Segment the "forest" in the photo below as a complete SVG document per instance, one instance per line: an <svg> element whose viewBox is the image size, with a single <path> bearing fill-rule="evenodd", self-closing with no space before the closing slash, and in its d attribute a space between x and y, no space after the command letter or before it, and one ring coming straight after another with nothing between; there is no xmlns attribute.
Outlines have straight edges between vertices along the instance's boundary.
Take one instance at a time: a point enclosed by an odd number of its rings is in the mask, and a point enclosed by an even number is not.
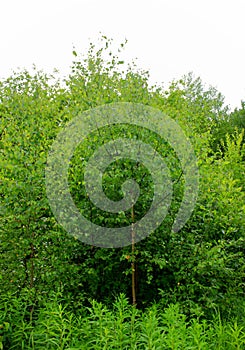
<svg viewBox="0 0 245 350"><path fill-rule="evenodd" d="M0 350L57 349L61 350L132 349L162 350L167 349L245 349L245 165L245 101L241 101L241 107L231 110L224 102L224 96L214 87L205 85L201 78L189 73L168 85L151 85L149 72L139 69L136 63L122 62L121 55L125 42L117 50L110 39L103 37L98 45L91 43L86 54L79 54L74 48L70 74L62 80L58 73L48 74L34 67L32 72L20 70L0 82L0 329ZM173 230L173 224L180 208L188 181L184 175L188 168L178 157L178 153L161 135L135 124L121 124L101 122L101 126L86 136L76 148L69 164L67 181L72 198L81 214L96 225L111 228L131 227L145 216L151 205L154 193L153 178L149 169L137 160L120 158L107 166L102 178L104 195L114 202L124 199L123 185L127 179L134 179L140 187L140 194L137 201L130 209L109 213L93 204L86 193L85 168L95 151L112 140L125 138L148 144L164 158L172 185L172 195L164 219L152 233L123 245L111 246L88 243L62 226L53 211L47 194L46 177L49 152L58 134L77 118L101 106L121 105L139 106L159 112L159 116L165 115L183 131L195 154L198 170L198 191L189 217L179 230Z"/></svg>

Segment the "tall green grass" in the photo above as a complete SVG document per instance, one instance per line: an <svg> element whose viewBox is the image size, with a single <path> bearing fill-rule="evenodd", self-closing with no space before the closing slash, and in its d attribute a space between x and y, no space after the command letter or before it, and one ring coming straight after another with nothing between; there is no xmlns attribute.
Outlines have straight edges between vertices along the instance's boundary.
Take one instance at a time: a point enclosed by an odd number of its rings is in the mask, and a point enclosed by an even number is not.
<svg viewBox="0 0 245 350"><path fill-rule="evenodd" d="M130 305L124 295L120 295L111 309L101 303L91 300L91 307L82 310L78 316L69 311L56 300L52 300L34 313L32 319L28 318L27 305L17 300L7 301L1 306L0 323L0 350L6 350L42 350L114 350L134 349L143 350L175 350L179 349L216 350L222 349L227 350L240 350L245 349L245 327L237 320L223 322L218 314L211 322L204 319L193 318L189 320L180 310L178 304L173 304L162 310L159 305L154 305L143 312Z"/></svg>

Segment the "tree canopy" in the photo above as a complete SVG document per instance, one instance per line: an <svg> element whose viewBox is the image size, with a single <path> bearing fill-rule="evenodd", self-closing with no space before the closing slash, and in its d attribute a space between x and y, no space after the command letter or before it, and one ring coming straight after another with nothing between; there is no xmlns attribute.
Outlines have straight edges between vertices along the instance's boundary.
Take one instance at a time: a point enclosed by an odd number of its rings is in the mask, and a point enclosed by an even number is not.
<svg viewBox="0 0 245 350"><path fill-rule="evenodd" d="M115 296L122 292L131 299L133 265L138 308L143 309L155 302L161 302L163 306L178 302L182 311L190 315L197 314L211 315L213 311L218 309L225 315L238 315L244 302L245 231L244 152L245 101L240 108L232 112L224 104L224 97L213 87L206 88L201 79L190 74L172 83L167 89L162 86L150 86L148 72L141 71L133 64L127 66L120 60L120 52L113 54L110 40L104 38L99 48L92 44L86 56L81 56L75 51L70 75L64 80L37 70L31 73L26 70L14 73L8 79L0 81L0 150L1 154L0 187L1 206L0 221L0 260L1 298L16 296L28 302L27 314L33 314L56 294L60 293L62 301L74 312L84 305L88 305L91 298L111 304ZM150 131L126 125L103 128L92 134L76 149L69 170L69 184L74 202L87 217L102 225L120 226L142 217L149 207L152 194L152 179L146 167L131 160L114 162L107 170L103 181L106 195L115 201L122 198L121 183L131 176L141 185L141 196L135 208L134 219L131 211L110 215L97 208L88 201L83 183L84 166L96 148L121 135L142 140L154 147L164 156L169 167L173 184L173 199L167 216L157 230L134 246L109 249L87 245L68 234L57 222L50 208L45 189L45 169L49 150L57 134L74 118L83 112L95 107L117 102L129 102L138 103L158 109L178 123L190 141L197 157L200 175L198 199L191 217L184 227L178 232L172 232L172 224L179 207L185 185L181 172L181 165L174 151L166 142Z"/></svg>

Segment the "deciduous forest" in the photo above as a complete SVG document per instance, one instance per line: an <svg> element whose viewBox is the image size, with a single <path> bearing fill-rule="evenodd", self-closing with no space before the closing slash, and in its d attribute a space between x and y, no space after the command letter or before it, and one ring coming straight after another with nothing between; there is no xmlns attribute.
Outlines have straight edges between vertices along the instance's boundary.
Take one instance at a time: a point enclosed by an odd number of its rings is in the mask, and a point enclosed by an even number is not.
<svg viewBox="0 0 245 350"><path fill-rule="evenodd" d="M136 63L123 62L120 56L124 43L116 50L109 39L102 37L99 46L91 43L88 52L80 54L74 49L70 75L62 80L58 73L48 74L35 68L31 72L21 70L0 81L0 296L0 350L91 349L245 349L245 194L244 190L245 160L245 100L238 109L232 111L225 105L223 96L216 88L208 86L191 72L168 86L149 84L149 73L138 68ZM84 185L84 167L96 148L119 136L142 140L155 148L166 159L173 183L173 196L167 215L155 232L138 242L121 248L105 248L87 244L69 234L56 220L48 202L45 184L45 170L49 150L58 133L76 116L95 107L118 102L138 103L155 108L172 118L182 129L192 145L198 162L199 176L198 195L193 212L185 225L177 232L173 232L172 225L180 204L185 184L180 163L173 149L151 131L130 125L114 126L102 128L91 134L76 149L70 163L68 178L72 197L82 214L99 226L118 227L131 224L145 215L150 205L153 192L151 174L143 165L130 160L113 162L106 170L103 179L104 193L115 202L122 198L121 185L127 178L134 178L142 191L133 211L106 214L88 199Z"/></svg>

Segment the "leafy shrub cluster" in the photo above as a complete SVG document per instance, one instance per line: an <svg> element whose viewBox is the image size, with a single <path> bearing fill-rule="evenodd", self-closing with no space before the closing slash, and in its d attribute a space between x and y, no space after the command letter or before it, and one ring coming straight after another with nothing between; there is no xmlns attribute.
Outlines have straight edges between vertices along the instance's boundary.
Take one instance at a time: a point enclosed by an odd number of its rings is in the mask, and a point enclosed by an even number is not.
<svg viewBox="0 0 245 350"><path fill-rule="evenodd" d="M186 349L194 342L194 331L199 342L210 344L195 348L228 347L230 337L237 335L241 342L241 329L232 318L244 320L245 263L245 227L244 161L245 157L244 134L244 107L231 113L224 104L222 95L210 86L207 90L199 78L195 79L191 73L167 88L149 85L147 72L138 71L134 64L125 68L119 57L110 52L110 40L103 38L100 49L91 44L87 57L79 57L76 52L70 76L63 81L39 71L29 72L21 71L0 82L0 268L0 305L8 305L0 311L4 341L7 348L40 348L42 342L48 348L82 347L83 341L78 333L86 329L85 348L130 348L124 336L132 333L138 348L150 346L157 348L156 334L167 349L177 347L166 343L171 330L162 316L175 312L178 316L176 320L187 342ZM193 213L187 224L177 233L172 232L172 225L182 199L184 182L181 176L181 168L174 152L165 142L152 133L134 128L100 130L91 135L75 151L69 171L69 183L73 198L80 210L101 225L119 225L131 222L132 217L121 214L116 217L107 217L88 202L83 186L83 168L96 145L106 143L112 136L116 138L122 132L137 139L143 139L156 148L165 159L170 169L174 185L174 199L168 214L160 227L148 237L135 245L118 249L105 249L86 245L67 234L54 218L47 199L45 185L45 170L47 155L51 145L56 136L68 122L85 110L113 102L135 102L156 108L173 118L181 127L193 145L198 161L200 175L199 196ZM145 168L128 162L114 164L105 175L105 191L109 198L120 199L120 183L131 176L142 181L142 195L140 205L134 209L136 217L142 217L147 209L151 194L151 179ZM114 303L115 296L123 293L131 299L132 287L132 269L138 310L131 309L124 303L125 315L119 317L105 309ZM190 320L200 316L212 321L215 312L227 323L205 324L201 319L191 324ZM118 347L114 344L119 338L111 335L113 327L122 333L122 341ZM81 315L80 311L89 306L91 299L95 300L90 315ZM146 329L147 319L152 317L155 324L152 335ZM214 342L219 330L222 334L222 346ZM59 304L49 303L61 292L62 300ZM161 306L162 312L155 308L149 309L154 302ZM103 312L103 319L95 316L96 312ZM134 331L129 327L135 316ZM57 329L52 328L52 322L57 325ZM188 323L182 316L182 312L188 319ZM6 300L6 295L13 296Z"/></svg>

